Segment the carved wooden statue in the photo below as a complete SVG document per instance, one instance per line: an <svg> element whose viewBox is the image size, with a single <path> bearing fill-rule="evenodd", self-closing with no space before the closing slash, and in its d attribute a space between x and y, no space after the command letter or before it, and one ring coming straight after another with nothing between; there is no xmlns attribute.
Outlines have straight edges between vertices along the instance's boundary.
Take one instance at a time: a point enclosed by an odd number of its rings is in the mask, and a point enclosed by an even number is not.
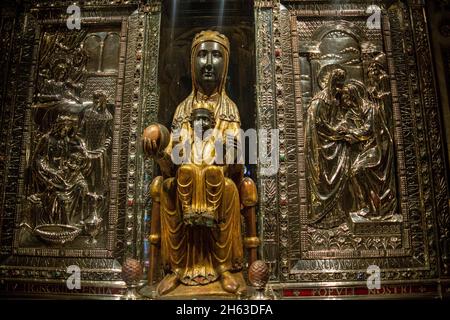
<svg viewBox="0 0 450 320"><path fill-rule="evenodd" d="M231 163L229 154L225 155L226 161L203 161L207 159L215 159L218 153L222 154L224 145L221 141L233 141L232 146L235 150L240 147L240 119L237 107L224 91L230 51L229 42L225 36L217 32L208 30L197 34L193 40L191 52L191 63L193 91L177 108L173 119L171 135L162 125L152 125L145 130L143 136L143 145L146 155L154 157L161 169L163 176L156 177L150 186L150 193L153 200L151 234L149 285L153 283L157 257L160 250L165 276L156 288L159 295L165 295L183 285L185 294L212 294L215 288L223 293L240 294L247 289L241 273L244 263L243 245L249 249L249 264L256 260L256 249L259 243L256 233L255 206L257 202L256 186L250 178L243 178L243 164ZM246 220L247 237L242 238L241 221L241 213ZM196 137L203 137L199 145L191 142ZM201 290L194 291L191 286Z"/></svg>

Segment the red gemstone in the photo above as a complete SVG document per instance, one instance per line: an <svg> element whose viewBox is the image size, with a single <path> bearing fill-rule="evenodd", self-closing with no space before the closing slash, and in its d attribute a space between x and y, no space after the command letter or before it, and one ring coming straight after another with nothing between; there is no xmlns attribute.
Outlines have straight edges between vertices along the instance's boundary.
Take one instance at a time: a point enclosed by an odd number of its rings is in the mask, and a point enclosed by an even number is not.
<svg viewBox="0 0 450 320"><path fill-rule="evenodd" d="M277 57L281 56L282 51L280 50L282 49L275 49L275 56Z"/></svg>
<svg viewBox="0 0 450 320"><path fill-rule="evenodd" d="M128 199L128 206L133 206L134 202L134 200L132 199Z"/></svg>

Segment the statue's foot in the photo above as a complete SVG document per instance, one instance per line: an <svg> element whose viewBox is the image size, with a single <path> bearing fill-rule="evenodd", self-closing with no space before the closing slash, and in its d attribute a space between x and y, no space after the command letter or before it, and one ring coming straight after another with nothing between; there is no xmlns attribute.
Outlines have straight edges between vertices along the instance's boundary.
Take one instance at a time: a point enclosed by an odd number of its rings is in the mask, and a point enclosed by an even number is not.
<svg viewBox="0 0 450 320"><path fill-rule="evenodd" d="M179 278L177 274L173 273L172 273L165 276L158 285L156 290L160 296L167 294L171 291L175 289L179 284Z"/></svg>
<svg viewBox="0 0 450 320"><path fill-rule="evenodd" d="M228 292L233 294L238 292L239 287L239 283L232 273L228 272L230 271L226 271L222 273L221 278L221 284L223 289Z"/></svg>

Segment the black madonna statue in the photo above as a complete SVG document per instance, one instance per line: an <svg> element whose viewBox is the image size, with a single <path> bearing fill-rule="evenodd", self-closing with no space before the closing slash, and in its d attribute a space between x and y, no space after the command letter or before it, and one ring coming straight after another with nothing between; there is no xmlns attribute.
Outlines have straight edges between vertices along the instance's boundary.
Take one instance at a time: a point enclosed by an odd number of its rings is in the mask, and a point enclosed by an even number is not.
<svg viewBox="0 0 450 320"><path fill-rule="evenodd" d="M256 249L260 242L256 236L255 207L257 200L256 186L251 179L243 177L243 165L237 163L233 157L218 158L219 154L223 155L223 141L233 141L230 146L237 150L240 146L240 119L237 107L225 92L225 83L229 61L230 47L227 37L215 31L208 30L195 35L191 49L192 92L176 109L170 135L166 128L158 124L149 126L143 133L143 147L146 155L154 158L161 168L162 176L156 177L149 188L153 203L150 241L151 245L150 254L149 284L152 284L159 250L165 275L157 288L158 295L194 295L241 294L247 289L242 274L244 259L243 247L249 248L249 264L256 259ZM243 215L246 221L247 236L242 238L241 221ZM200 141L194 141L199 137L203 137Z"/></svg>

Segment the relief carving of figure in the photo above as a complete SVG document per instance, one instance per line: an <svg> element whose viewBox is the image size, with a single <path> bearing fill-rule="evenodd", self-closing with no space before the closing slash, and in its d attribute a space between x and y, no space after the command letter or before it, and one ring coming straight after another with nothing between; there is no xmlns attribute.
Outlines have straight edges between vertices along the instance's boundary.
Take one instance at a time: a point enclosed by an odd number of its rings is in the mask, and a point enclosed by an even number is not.
<svg viewBox="0 0 450 320"><path fill-rule="evenodd" d="M94 92L92 104L85 104L80 96L85 86L86 65L88 58L82 44L86 31L67 36L63 33L45 33L40 47L39 66L39 75L37 83L37 92L32 109L38 141L31 153L30 165L27 171L27 181L29 193L28 199L32 204L32 214L24 221L36 220L33 228L25 221L25 225L33 229L33 233L47 242L62 244L75 239L84 228L92 238L91 244L95 242L94 236L99 232L99 225L102 220L96 213L102 212L105 197L108 187L109 164L112 135L112 116L107 107L107 98L103 92Z"/></svg>
<svg viewBox="0 0 450 320"><path fill-rule="evenodd" d="M78 134L78 117L61 115L57 119L50 131L41 137L33 154L31 164L35 193L28 197L31 202L41 206L43 215L38 223L45 224L54 224L81 225L87 209L85 197L88 191L88 187L84 175L89 169L89 161L87 157L84 142Z"/></svg>
<svg viewBox="0 0 450 320"><path fill-rule="evenodd" d="M390 105L386 105L389 93L381 90L380 85L371 88L370 94L363 83L354 79L346 80L346 73L343 68L336 65L329 74L326 88L314 97L308 109L305 135L306 139L307 161L307 175L310 192L310 223L320 228L332 228L346 222L349 217L358 217L371 220L388 220L393 218L397 206L395 190L393 141L388 118ZM385 79L380 71L377 60L369 68L369 77L371 84Z"/></svg>
<svg viewBox="0 0 450 320"><path fill-rule="evenodd" d="M35 122L39 131L46 133L52 124L60 114L75 114L81 112L83 108L81 94L85 87L85 83L87 56L86 52L83 47L82 41L86 34L86 30L70 36L58 31L54 34L45 33L41 43L39 61L39 76L37 80L37 92L33 106L33 114Z"/></svg>
<svg viewBox="0 0 450 320"><path fill-rule="evenodd" d="M97 159L92 160L91 170L87 176L90 191L100 195L108 191L110 166L110 150L112 142L112 133L113 117L108 109L107 98L106 94L102 91L96 91L93 95L93 103L85 109L82 117L80 133L84 139L86 144L87 150L101 154Z"/></svg>
<svg viewBox="0 0 450 320"><path fill-rule="evenodd" d="M390 81L389 76L387 72L387 59L385 53L379 53L369 64L367 74L367 86L370 100L379 105L378 107L382 115L385 119L385 122L389 129L393 128L392 127L392 102L390 90Z"/></svg>
<svg viewBox="0 0 450 320"><path fill-rule="evenodd" d="M348 85L344 95L344 104L359 105L364 115L365 123L364 127L368 127L370 135L364 133L355 135L360 141L360 150L352 160L351 173L354 189L359 191L359 198L364 199L356 208L357 215L373 220L384 220L391 219L395 213L397 206L394 161L394 143L392 133L392 114L391 109L388 77L379 62L385 57L382 53L368 67L369 93L363 84L356 81Z"/></svg>
<svg viewBox="0 0 450 320"><path fill-rule="evenodd" d="M52 77L48 79L43 79L43 84L40 91L36 97L36 103L33 104L34 115L36 124L41 132L46 132L59 114L66 113L66 114L70 113L74 114L79 112L83 107L80 95L83 85L72 81L69 77L70 66L70 62L63 59L62 60L56 61L51 70Z"/></svg>
<svg viewBox="0 0 450 320"><path fill-rule="evenodd" d="M342 68L337 67L330 71L325 88L313 98L307 112L305 135L306 150L307 180L309 185L310 203L311 207L309 219L310 223L323 228L329 228L337 226L344 222L346 218L345 213L347 209L342 199L346 198L346 189L351 161L350 155L351 151L347 139L345 131L338 131L338 116L342 111L342 92L346 78L346 71Z"/></svg>

